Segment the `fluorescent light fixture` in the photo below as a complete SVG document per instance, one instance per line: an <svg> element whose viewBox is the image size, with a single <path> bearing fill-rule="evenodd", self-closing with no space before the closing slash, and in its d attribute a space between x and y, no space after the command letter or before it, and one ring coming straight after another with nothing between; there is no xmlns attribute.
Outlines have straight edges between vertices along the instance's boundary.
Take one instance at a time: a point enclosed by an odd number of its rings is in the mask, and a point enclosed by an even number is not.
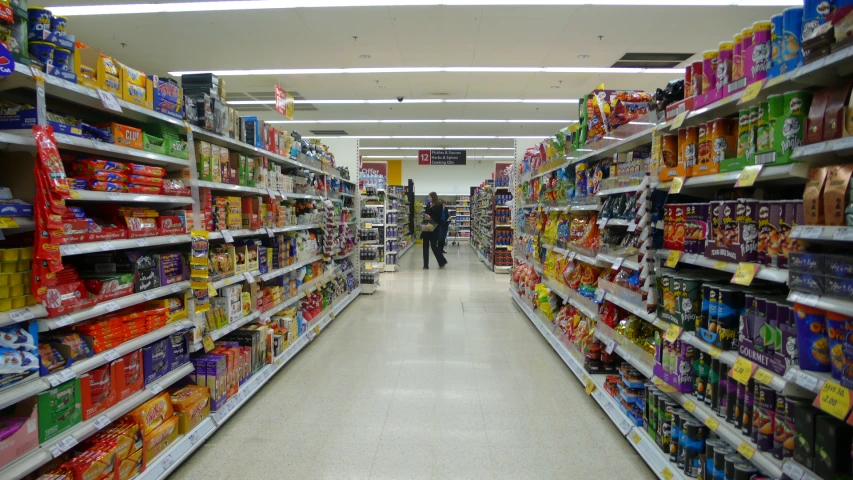
<svg viewBox="0 0 853 480"><path fill-rule="evenodd" d="M514 151L515 147L440 147L440 148L424 146L420 147L377 147L361 146L359 150L389 150L387 151L396 150L467 150L481 150L504 151Z"/></svg>
<svg viewBox="0 0 853 480"><path fill-rule="evenodd" d="M465 139L477 140L512 139L534 139L543 140L550 137L549 135L527 136L440 136L371 136L353 135L339 136L331 135L329 136L307 136L302 138L314 139L331 138L341 138L364 139L370 140L375 139L415 140L436 139Z"/></svg>
<svg viewBox="0 0 853 480"><path fill-rule="evenodd" d="M540 104L578 104L580 99L404 99L402 105L413 104L463 103L517 103ZM402 103L395 99L338 99L310 100L307 99L303 100L294 100L294 104L393 104ZM226 102L230 105L275 105L275 100L235 100Z"/></svg>
<svg viewBox="0 0 853 480"><path fill-rule="evenodd" d="M271 76L304 75L357 74L372 74L395 73L405 74L416 73L556 73L584 73L631 74L675 74L684 73L684 68L625 68L603 67L383 67L379 68L332 68L284 69L221 70L172 71L168 74L172 76L180 76L188 74L212 73L218 76L245 76L264 75Z"/></svg>
<svg viewBox="0 0 853 480"><path fill-rule="evenodd" d="M192 12L308 8L335 7L377 7L400 6L568 6L576 5L611 6L793 6L802 5L802 0L535 0L528 2L517 0L244 0L217 1L89 5L83 6L58 6L48 8L56 15L65 16Z"/></svg>
<svg viewBox="0 0 853 480"><path fill-rule="evenodd" d="M483 119L401 119L397 120L277 120L265 121L265 123L274 124L381 124L400 124L411 123L415 124L438 123L551 123L558 124L577 123L579 120L563 119L541 119L519 120Z"/></svg>
<svg viewBox="0 0 853 480"><path fill-rule="evenodd" d="M418 158L417 156L385 155L363 155L362 158L367 159L411 159ZM467 156L468 159L515 159L515 156Z"/></svg>

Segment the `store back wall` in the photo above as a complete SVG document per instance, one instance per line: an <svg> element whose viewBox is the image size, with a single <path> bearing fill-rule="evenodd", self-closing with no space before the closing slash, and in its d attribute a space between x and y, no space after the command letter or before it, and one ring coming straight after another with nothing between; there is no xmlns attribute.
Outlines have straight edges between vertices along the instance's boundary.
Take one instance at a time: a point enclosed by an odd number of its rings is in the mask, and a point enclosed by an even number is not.
<svg viewBox="0 0 853 480"><path fill-rule="evenodd" d="M413 179L415 186L416 195L425 195L433 191L442 194L452 194L465 195L470 194L470 186L479 186L484 180L492 178L495 168L495 161L480 160L469 160L467 165L461 166L444 166L418 165L416 161L410 160L402 160L402 181L407 184L408 179Z"/></svg>

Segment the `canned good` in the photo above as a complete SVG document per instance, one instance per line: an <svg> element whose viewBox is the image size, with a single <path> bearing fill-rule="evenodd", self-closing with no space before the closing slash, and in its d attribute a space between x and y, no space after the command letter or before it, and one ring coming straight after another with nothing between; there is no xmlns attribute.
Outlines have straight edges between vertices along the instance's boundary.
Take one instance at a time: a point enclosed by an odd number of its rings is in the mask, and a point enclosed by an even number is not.
<svg viewBox="0 0 853 480"><path fill-rule="evenodd" d="M718 46L717 68L716 73L717 78L716 80L718 88L723 88L729 84L732 78L733 58L733 50L734 46L733 42L720 42Z"/></svg>
<svg viewBox="0 0 853 480"><path fill-rule="evenodd" d="M800 7L792 7L783 11L783 37L782 41L783 51L782 58L783 62L780 68L780 74L784 74L797 68L803 64L802 39L804 8Z"/></svg>
<svg viewBox="0 0 853 480"><path fill-rule="evenodd" d="M758 21L753 24L752 48L751 53L746 59L745 65L748 84L765 79L771 64L771 35L772 23L769 21Z"/></svg>
<svg viewBox="0 0 853 480"><path fill-rule="evenodd" d="M783 60L784 51L783 38L783 14L777 14L770 17L771 25L771 59L770 76L773 77L779 74Z"/></svg>
<svg viewBox="0 0 853 480"><path fill-rule="evenodd" d="M704 402L709 405L714 412L716 412L719 406L719 395L718 391L720 379L719 375L720 363L718 359L712 359L711 366L709 373L708 381L706 386L707 392Z"/></svg>
<svg viewBox="0 0 853 480"><path fill-rule="evenodd" d="M722 445L715 448L714 453L714 480L725 480L725 459L726 457L735 453L735 449L727 445Z"/></svg>
<svg viewBox="0 0 853 480"><path fill-rule="evenodd" d="M712 152L714 163L716 169L713 173L718 173L720 164L727 158L733 158L737 151L737 143L736 134L731 120L724 118L716 119L711 122L711 140Z"/></svg>
<svg viewBox="0 0 853 480"><path fill-rule="evenodd" d="M685 429L683 441L683 447L685 463L684 468L684 474L689 477L697 477L702 467L700 464L700 454L703 454L705 450L705 441L707 428L702 424L692 420L685 423Z"/></svg>
<svg viewBox="0 0 853 480"><path fill-rule="evenodd" d="M736 153L738 157L745 157L748 153L751 142L750 133L750 113L748 108L739 110L738 118L738 128L737 149Z"/></svg>
<svg viewBox="0 0 853 480"><path fill-rule="evenodd" d="M740 454L736 453L732 453L725 456L724 461L724 478L727 480L733 480L735 473L735 464L747 461Z"/></svg>
<svg viewBox="0 0 853 480"><path fill-rule="evenodd" d="M711 480L715 478L714 475L715 470L714 463L714 455L716 449L727 445L726 443L718 439L708 439L705 443L705 467L703 480Z"/></svg>
<svg viewBox="0 0 853 480"><path fill-rule="evenodd" d="M758 473L758 469L751 464L747 462L738 462L734 464L734 474L731 480L750 480Z"/></svg>
<svg viewBox="0 0 853 480"><path fill-rule="evenodd" d="M704 93L703 86L703 69L704 63L701 59L697 61L695 61L691 64L692 70L692 74L693 92L694 96L698 96Z"/></svg>
<svg viewBox="0 0 853 480"><path fill-rule="evenodd" d="M702 70L703 74L702 89L702 93L707 93L716 88L717 86L716 70L718 57L718 50L709 50L704 52L703 53L703 66Z"/></svg>
<svg viewBox="0 0 853 480"><path fill-rule="evenodd" d="M758 394L755 399L754 411L755 423L753 427L757 430L756 436L756 444L759 451L771 451L773 446L773 436L775 427L776 407L776 392L768 386L759 384L757 387Z"/></svg>
<svg viewBox="0 0 853 480"><path fill-rule="evenodd" d="M733 41L732 80L733 82L743 78L743 35L739 33L734 36Z"/></svg>
<svg viewBox="0 0 853 480"><path fill-rule="evenodd" d="M28 39L32 41L43 41L49 37L51 32L51 12L43 7L32 6L27 8L28 16Z"/></svg>
<svg viewBox="0 0 853 480"><path fill-rule="evenodd" d="M682 157L684 161L685 175L689 176L693 176L695 167L697 166L698 158L698 151L699 131L698 127L688 127L683 129L685 131ZM679 131L679 139L681 138L681 129Z"/></svg>
<svg viewBox="0 0 853 480"><path fill-rule="evenodd" d="M755 383L751 378L745 388L745 393L744 406L742 420L741 433L745 436L752 438L752 428L754 411Z"/></svg>

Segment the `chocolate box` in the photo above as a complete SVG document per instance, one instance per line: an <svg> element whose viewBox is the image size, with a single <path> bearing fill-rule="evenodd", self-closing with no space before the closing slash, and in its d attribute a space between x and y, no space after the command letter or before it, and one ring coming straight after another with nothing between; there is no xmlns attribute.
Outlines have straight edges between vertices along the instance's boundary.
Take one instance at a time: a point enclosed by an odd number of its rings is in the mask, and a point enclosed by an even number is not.
<svg viewBox="0 0 853 480"><path fill-rule="evenodd" d="M4 417L0 417L3 427L15 431L0 440L0 469L32 451L39 446L39 431L38 424L39 412L37 398L31 397L17 403L6 411Z"/></svg>
<svg viewBox="0 0 853 480"><path fill-rule="evenodd" d="M141 350L137 350L126 355L115 361L116 379L116 383L118 394L117 402L123 401L142 389L145 385L144 381L143 366L143 355Z"/></svg>
<svg viewBox="0 0 853 480"><path fill-rule="evenodd" d="M853 279L835 277L827 274L824 278L824 294L840 297L849 297L853 296Z"/></svg>
<svg viewBox="0 0 853 480"><path fill-rule="evenodd" d="M38 419L39 443L43 443L59 436L73 426L81 422L82 418L82 409L79 379L74 379L43 392L38 395Z"/></svg>
<svg viewBox="0 0 853 480"><path fill-rule="evenodd" d="M825 112L823 132L823 140L831 140L843 137L844 126L847 104L853 84L848 84L832 88L829 97Z"/></svg>
<svg viewBox="0 0 853 480"><path fill-rule="evenodd" d="M806 122L805 144L810 144L822 142L824 138L824 131L826 110L832 88L825 88L816 92L809 110L808 116Z"/></svg>
<svg viewBox="0 0 853 480"><path fill-rule="evenodd" d="M172 369L171 359L172 355L172 350L169 338L165 338L151 344L151 345L142 348L143 362L143 372L145 385L151 384L171 371Z"/></svg>
<svg viewBox="0 0 853 480"><path fill-rule="evenodd" d="M833 417L826 415L817 416L815 424L814 459L814 466L813 471L822 478L830 479L849 478L853 461L851 461L851 443L853 443L853 429Z"/></svg>
<svg viewBox="0 0 853 480"><path fill-rule="evenodd" d="M820 271L824 272L828 276L832 276L849 279L853 279L853 258L841 255L826 255L822 257L824 261ZM819 254L812 254L798 253L797 256L810 256L817 257Z"/></svg>
<svg viewBox="0 0 853 480"><path fill-rule="evenodd" d="M789 271L789 287L795 290L814 293L819 295L825 293L825 278L823 274L806 273L795 271Z"/></svg>
<svg viewBox="0 0 853 480"><path fill-rule="evenodd" d="M814 468L815 444L815 434L816 424L819 417L828 417L828 415L822 413L816 409L808 406L804 408L797 408L794 414L795 437L795 445L793 457L796 461L810 470Z"/></svg>
<svg viewBox="0 0 853 480"><path fill-rule="evenodd" d="M117 378L114 363L110 363L81 374L80 379L80 391L82 407L82 420L86 421L98 415L115 404L118 398L117 383Z"/></svg>

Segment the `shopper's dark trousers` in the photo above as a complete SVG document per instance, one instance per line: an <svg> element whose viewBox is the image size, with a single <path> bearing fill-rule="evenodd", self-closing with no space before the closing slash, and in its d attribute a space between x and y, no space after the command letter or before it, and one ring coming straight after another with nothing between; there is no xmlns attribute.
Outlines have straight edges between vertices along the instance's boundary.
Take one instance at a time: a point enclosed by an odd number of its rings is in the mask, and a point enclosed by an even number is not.
<svg viewBox="0 0 853 480"><path fill-rule="evenodd" d="M440 238L440 232L435 232L423 233L423 254L424 268L429 268L429 252L431 248L440 268L443 267L447 262L439 246Z"/></svg>
<svg viewBox="0 0 853 480"><path fill-rule="evenodd" d="M439 247L443 253L444 251L449 228L448 226L442 226L440 229L441 239L439 245Z"/></svg>

